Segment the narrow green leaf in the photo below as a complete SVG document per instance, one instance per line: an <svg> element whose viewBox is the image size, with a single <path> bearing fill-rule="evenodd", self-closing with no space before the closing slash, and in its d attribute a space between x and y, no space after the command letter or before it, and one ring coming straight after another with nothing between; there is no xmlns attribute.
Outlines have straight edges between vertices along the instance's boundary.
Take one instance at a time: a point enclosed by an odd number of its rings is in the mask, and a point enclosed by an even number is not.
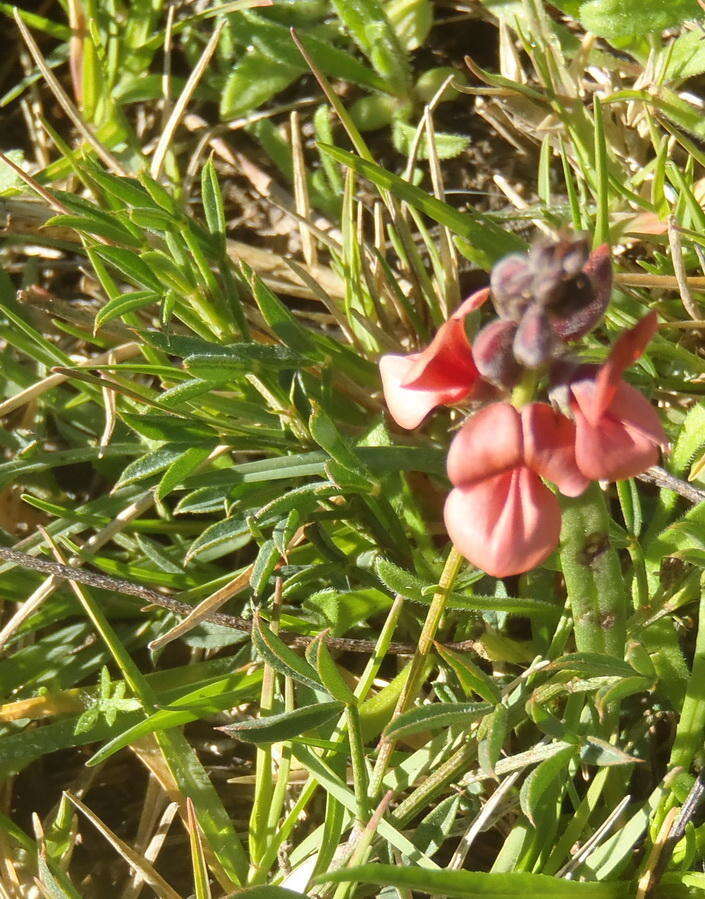
<svg viewBox="0 0 705 899"><path fill-rule="evenodd" d="M162 285L148 264L142 260L138 254L125 248L99 245L94 248L94 253L111 265L129 280L133 281L143 288L161 293Z"/></svg>
<svg viewBox="0 0 705 899"><path fill-rule="evenodd" d="M250 584L252 588L254 596L258 598L262 596L266 587L268 580L275 569L281 557L280 551L273 539L264 542L260 547L252 569L252 573L250 577Z"/></svg>
<svg viewBox="0 0 705 899"><path fill-rule="evenodd" d="M212 157L204 165L201 174L202 201L209 230L213 234L225 239L226 225L222 194Z"/></svg>
<svg viewBox="0 0 705 899"><path fill-rule="evenodd" d="M170 463L161 478L155 492L156 499L161 500L171 492L186 477L203 463L212 450L214 446L204 445L190 447Z"/></svg>
<svg viewBox="0 0 705 899"><path fill-rule="evenodd" d="M466 693L475 692L485 701L495 704L499 702L501 698L500 690L491 677L482 670L472 659L469 653L462 653L448 648L437 642L435 646L437 652L451 667L455 672Z"/></svg>
<svg viewBox="0 0 705 899"><path fill-rule="evenodd" d="M302 658L276 635L256 616L253 623L252 636L254 647L262 659L278 671L315 690L321 689L322 685L315 670Z"/></svg>
<svg viewBox="0 0 705 899"><path fill-rule="evenodd" d="M324 687L333 698L347 705L356 703L354 694L340 673L323 639L319 638L315 644L315 661L317 673Z"/></svg>
<svg viewBox="0 0 705 899"><path fill-rule="evenodd" d="M160 300L161 295L152 291L139 291L122 294L111 299L100 309L95 318L94 329L96 333L102 325L115 318L150 305Z"/></svg>
<svg viewBox="0 0 705 899"><path fill-rule="evenodd" d="M535 816L540 808L546 794L555 784L576 754L577 748L569 747L542 761L528 776L522 785L520 792L520 804L523 812L528 817L532 824L536 825Z"/></svg>
<svg viewBox="0 0 705 899"><path fill-rule="evenodd" d="M450 726L467 726L493 710L493 706L488 703L433 703L404 713L396 718L385 730L385 737L399 739L413 734Z"/></svg>
<svg viewBox="0 0 705 899"><path fill-rule="evenodd" d="M327 722L339 714L343 708L343 702L334 701L306 706L295 710L265 717L246 720L217 728L233 738L241 741L260 745L288 741Z"/></svg>
<svg viewBox="0 0 705 899"><path fill-rule="evenodd" d="M570 881L539 874L514 872L510 873L432 870L409 866L397 866L378 864L370 864L324 873L315 880L320 883L333 882L337 883L354 882L372 884L385 887L392 886L425 894L438 894L461 899L512 899L535 895L559 899L622 899L630 894L630 884L612 881L604 883Z"/></svg>

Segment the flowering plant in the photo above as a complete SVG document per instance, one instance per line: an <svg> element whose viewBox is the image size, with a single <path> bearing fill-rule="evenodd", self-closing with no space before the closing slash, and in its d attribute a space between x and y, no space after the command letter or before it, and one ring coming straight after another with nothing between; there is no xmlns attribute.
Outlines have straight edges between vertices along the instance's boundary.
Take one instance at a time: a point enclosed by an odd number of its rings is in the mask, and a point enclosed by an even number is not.
<svg viewBox="0 0 705 899"><path fill-rule="evenodd" d="M445 503L445 524L455 548L476 566L497 578L524 572L543 562L558 545L562 518L557 497L544 481L551 483L565 496L578 497L593 480L620 480L638 475L655 464L666 437L657 414L645 396L621 378L625 369L639 358L658 327L654 311L618 338L603 366L587 364L568 347L598 324L609 301L612 280L609 248L604 245L589 253L584 238L563 238L555 242L541 241L525 256L507 256L492 270L490 287L474 293L443 324L426 350L409 355L386 355L379 361L385 398L391 416L402 428L416 428L435 407L474 400L477 407L450 443L446 471L453 487ZM482 327L471 345L465 329L466 318L490 298L499 317ZM537 402L526 390L544 384L549 402Z"/></svg>

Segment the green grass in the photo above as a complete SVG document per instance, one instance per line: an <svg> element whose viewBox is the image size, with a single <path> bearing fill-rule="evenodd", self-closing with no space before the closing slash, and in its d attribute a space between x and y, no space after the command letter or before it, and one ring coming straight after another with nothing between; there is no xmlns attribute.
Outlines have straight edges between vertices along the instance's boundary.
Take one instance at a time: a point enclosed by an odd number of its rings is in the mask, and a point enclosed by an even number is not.
<svg viewBox="0 0 705 899"><path fill-rule="evenodd" d="M0 102L18 123L27 102L36 130L18 137L0 176L0 207L9 217L0 278L0 425L3 546L114 579L70 582L9 559L0 563L0 773L3 779L0 885L4 895L71 896L137 895L133 877L158 896L412 896L628 896L693 897L704 894L705 828L697 814L675 826L681 807L698 791L705 735L702 456L705 449L702 332L689 313L702 309L702 113L684 90L705 67L705 45L678 3L665 24L654 1L641 0L642 31L635 34L609 3L483 3L483 18L500 28L504 50L493 66L458 75L456 92L424 110L446 75L430 72L424 44L441 41L465 14L422 0L304 0L178 8L172 19L160 3L85 0L22 14L35 42L30 73L8 62ZM616 285L604 322L582 345L592 360L650 308L659 310L661 330L629 378L658 405L672 446L662 462L673 482L620 482L566 507L562 550L529 574L501 582L469 567L450 550L440 517L448 436L464 413L443 408L415 433L399 432L384 411L376 362L383 352L422 347L463 294L465 279L483 285L491 265L541 232L575 227L614 245ZM492 144L482 163L510 197L461 206L452 191L467 171L467 138L427 127L433 115L447 122L472 103ZM606 549L592 567L579 562L587 530L607 531ZM66 93L81 130L61 113L47 71ZM230 240L247 178L245 240ZM684 263L674 268L666 225L673 216ZM9 4L0 4L15 52L24 47ZM524 147L520 170L507 167L506 139ZM269 238L283 207L289 244ZM68 41L81 9L89 23L80 40ZM619 622L607 635L590 612ZM604 40L581 42L585 24ZM151 589L131 596L121 581ZM162 821L169 835L150 844Z"/></svg>

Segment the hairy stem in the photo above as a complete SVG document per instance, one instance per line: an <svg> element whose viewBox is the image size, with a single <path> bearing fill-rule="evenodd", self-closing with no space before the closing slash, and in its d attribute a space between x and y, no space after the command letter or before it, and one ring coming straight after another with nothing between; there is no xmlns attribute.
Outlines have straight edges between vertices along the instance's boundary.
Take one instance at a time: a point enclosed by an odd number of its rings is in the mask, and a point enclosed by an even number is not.
<svg viewBox="0 0 705 899"><path fill-rule="evenodd" d="M607 654L622 659L625 651L627 594L617 554L609 539L609 516L603 494L596 483L577 499L563 499L563 521L560 556L574 623L575 642L578 651Z"/></svg>

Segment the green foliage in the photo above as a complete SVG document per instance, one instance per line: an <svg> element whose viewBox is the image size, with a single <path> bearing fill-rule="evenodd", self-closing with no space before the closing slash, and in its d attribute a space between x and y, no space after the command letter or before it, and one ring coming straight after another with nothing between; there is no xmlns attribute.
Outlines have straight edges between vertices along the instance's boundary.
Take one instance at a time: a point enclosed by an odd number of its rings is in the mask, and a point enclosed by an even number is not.
<svg viewBox="0 0 705 899"><path fill-rule="evenodd" d="M40 558L51 553L36 521L73 565L141 585L152 592L124 596L112 580L78 588L7 561L1 563L0 764L9 803L0 828L23 889L73 897L89 881L65 784L77 784L141 862L158 821L133 799L150 767L149 801L167 789L188 824L190 856L178 893L286 899L320 892L344 899L374 891L456 896L628 896L664 844L664 824L682 805L703 762L703 504L635 479L566 501L561 551L528 574L501 582L448 557L442 518L446 447L464 408L438 411L410 434L394 427L383 408L377 363L383 353L416 352L499 258L526 249L536 227L553 233L568 223L618 247L614 296L602 325L579 347L593 361L649 308L658 308L661 327L647 354L626 376L659 405L673 447L661 462L674 476L700 484L705 426L699 332L672 286L673 265L661 223L675 216L688 275L701 275L694 247L703 245L701 114L681 83L704 69L696 4L484 2L483 29L468 24L470 56L489 57L473 36L501 20L501 58L465 78L442 42L465 24L428 0L277 0L270 6L85 1L86 30L69 21L62 3L22 15L100 148L48 126L9 155L35 177L38 194L0 165L6 272L0 278L0 422L3 543ZM703 893L704 835L691 822L650 894L664 899ZM40 100L53 122L55 101L37 69L7 79L1 104L21 123L18 99ZM215 26L219 44L180 114L162 161L153 149ZM483 115L482 136L427 128L424 107L453 75L432 116L444 128L462 130L470 109ZM123 893L127 854L94 866L103 894ZM168 878L179 836L168 840L156 865ZM467 320L471 336L493 315L484 307ZM483 186L492 176L517 208ZM129 802L106 792L118 777ZM606 40L582 40L581 24ZM20 828L36 810L33 835ZM293 27L314 72L291 39ZM31 783L44 791L34 809Z"/></svg>
<svg viewBox="0 0 705 899"><path fill-rule="evenodd" d="M633 0L588 0L580 5L580 19L585 27L600 36L620 42L630 42L655 32L677 26L685 20L699 17L699 12L695 5L688 0L672 0L667 5L657 0L647 0L640 2Z"/></svg>

